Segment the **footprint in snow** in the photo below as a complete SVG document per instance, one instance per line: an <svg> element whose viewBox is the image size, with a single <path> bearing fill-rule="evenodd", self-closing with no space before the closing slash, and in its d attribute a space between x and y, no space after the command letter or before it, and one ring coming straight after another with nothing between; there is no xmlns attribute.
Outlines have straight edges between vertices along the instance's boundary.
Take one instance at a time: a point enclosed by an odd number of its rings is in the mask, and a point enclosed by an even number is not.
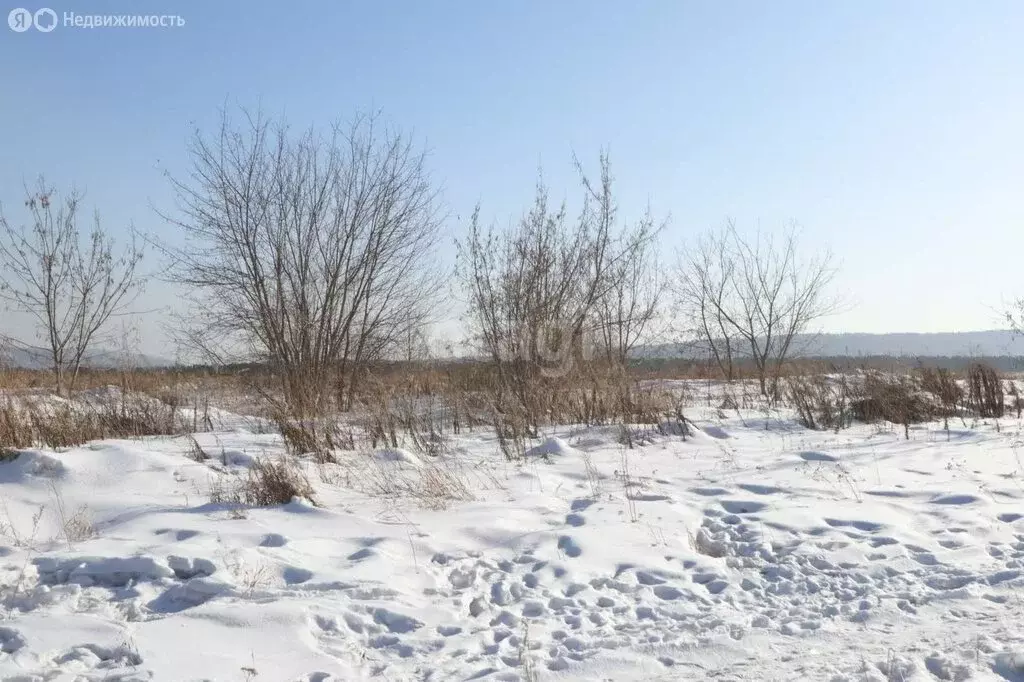
<svg viewBox="0 0 1024 682"><path fill-rule="evenodd" d="M306 569L290 566L285 566L282 572L282 578L287 585L292 585L301 584L309 581L314 576L313 572Z"/></svg>
<svg viewBox="0 0 1024 682"><path fill-rule="evenodd" d="M73 647L54 657L53 662L59 666L74 663L87 668L96 668L101 667L105 669L135 667L141 665L143 661L140 655L126 646L105 647L92 643L88 643Z"/></svg>
<svg viewBox="0 0 1024 682"><path fill-rule="evenodd" d="M762 502L750 501L728 500L721 500L720 504L729 514L744 514L760 512L768 506Z"/></svg>
<svg viewBox="0 0 1024 682"><path fill-rule="evenodd" d="M730 434L720 427L710 425L706 425L700 429L707 435L718 440L722 440L731 438Z"/></svg>
<svg viewBox="0 0 1024 682"><path fill-rule="evenodd" d="M878 497L899 498L908 498L912 496L910 493L896 490L866 490L865 494Z"/></svg>
<svg viewBox="0 0 1024 682"><path fill-rule="evenodd" d="M715 497L728 494L730 491L724 488L716 487L696 487L689 490L691 492L697 495L708 497Z"/></svg>
<svg viewBox="0 0 1024 682"><path fill-rule="evenodd" d="M669 496L660 494L642 493L634 493L630 495L630 499L636 501L647 502L668 501L672 500Z"/></svg>
<svg viewBox="0 0 1024 682"><path fill-rule="evenodd" d="M798 456L805 461L810 462L834 462L839 461L837 457L820 452L812 451L805 451L798 453Z"/></svg>
<svg viewBox="0 0 1024 682"><path fill-rule="evenodd" d="M576 558L582 555L582 549L571 536L564 535L559 538L557 547L568 556L572 558Z"/></svg>
<svg viewBox="0 0 1024 682"><path fill-rule="evenodd" d="M682 591L669 585L658 585L653 588L654 594L660 599L668 601L673 601L681 598L684 596Z"/></svg>
<svg viewBox="0 0 1024 682"><path fill-rule="evenodd" d="M11 628L4 627L0 627L0 652L8 654L12 654L24 647L26 643L24 638L19 631Z"/></svg>
<svg viewBox="0 0 1024 682"><path fill-rule="evenodd" d="M462 627L451 625L438 625L436 630L442 637L451 637L462 633Z"/></svg>
<svg viewBox="0 0 1024 682"><path fill-rule="evenodd" d="M784 489L769 485L751 484L740 483L736 486L748 492L759 495L772 495L786 492Z"/></svg>
<svg viewBox="0 0 1024 682"><path fill-rule="evenodd" d="M586 521L583 515L576 513L571 513L567 515L565 520L566 524L575 527L577 527L585 525Z"/></svg>
<svg viewBox="0 0 1024 682"><path fill-rule="evenodd" d="M1012 569L997 571L989 576L986 580L991 585L995 585L1012 580L1015 580L1021 576L1022 570Z"/></svg>
<svg viewBox="0 0 1024 682"><path fill-rule="evenodd" d="M374 622L387 628L387 630L393 633L403 634L411 632L418 629L423 626L422 622L412 617L380 607L371 609Z"/></svg>
<svg viewBox="0 0 1024 682"><path fill-rule="evenodd" d="M947 495L931 500L932 504L948 505L957 506L971 504L980 500L977 496L966 494L955 494L953 495Z"/></svg>
<svg viewBox="0 0 1024 682"><path fill-rule="evenodd" d="M362 548L345 557L350 561L361 561L369 558L375 556L376 552L369 548Z"/></svg>
<svg viewBox="0 0 1024 682"><path fill-rule="evenodd" d="M217 570L216 564L211 560L203 558L191 558L172 555L167 558L168 567L174 572L176 578L180 580L188 580L197 577L207 577L213 575Z"/></svg>
<svg viewBox="0 0 1024 682"><path fill-rule="evenodd" d="M649 586L665 584L666 580L650 572L644 571L637 571L636 576L639 584Z"/></svg>
<svg viewBox="0 0 1024 682"><path fill-rule="evenodd" d="M287 539L282 535L275 533L269 533L271 534L264 535L260 543L260 547L284 547L287 543Z"/></svg>
<svg viewBox="0 0 1024 682"><path fill-rule="evenodd" d="M911 555L914 560L920 564L926 566L936 566L942 564L933 553L925 552L921 553L916 553Z"/></svg>
<svg viewBox="0 0 1024 682"><path fill-rule="evenodd" d="M836 528L847 527L851 527L864 532L875 532L881 529L882 525L874 522L858 520L845 520L830 518L824 518L825 522L830 526Z"/></svg>
<svg viewBox="0 0 1024 682"><path fill-rule="evenodd" d="M870 542L871 545L876 548L888 545L898 544L898 540L894 538L886 536L879 536L871 539Z"/></svg>
<svg viewBox="0 0 1024 682"><path fill-rule="evenodd" d="M154 535L173 535L176 541L184 541L198 536L202 533L198 531L186 529L178 529L162 528L154 531Z"/></svg>

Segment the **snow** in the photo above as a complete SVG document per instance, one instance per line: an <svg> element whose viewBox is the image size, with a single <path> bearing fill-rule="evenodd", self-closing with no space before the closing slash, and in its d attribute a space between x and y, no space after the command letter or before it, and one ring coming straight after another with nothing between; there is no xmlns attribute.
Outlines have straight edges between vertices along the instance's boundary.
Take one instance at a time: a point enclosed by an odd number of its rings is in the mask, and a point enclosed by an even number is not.
<svg viewBox="0 0 1024 682"><path fill-rule="evenodd" d="M423 464L416 455L406 449L400 448L392 448L376 451L374 454L377 459L386 462L403 462L415 467L419 467Z"/></svg>
<svg viewBox="0 0 1024 682"><path fill-rule="evenodd" d="M494 433L478 429L450 439L441 457L406 449L339 453L339 464L303 463L318 506L300 497L277 507L243 508L209 502L211 489L241 481L254 461L284 453L279 437L238 427L195 436L211 459L195 462L187 438L109 440L63 451L26 450L0 465L0 680L531 680L1024 680L1024 445L1017 420L971 424L948 434L939 423L897 430L861 425L836 433L807 431L783 415L691 409L692 435L636 426L630 450L617 427L559 427L546 430L519 464L504 461Z"/></svg>
<svg viewBox="0 0 1024 682"><path fill-rule="evenodd" d="M550 437L544 439L540 444L530 448L525 453L526 458L539 457L564 456L573 453L573 448L566 443L563 439L555 437Z"/></svg>

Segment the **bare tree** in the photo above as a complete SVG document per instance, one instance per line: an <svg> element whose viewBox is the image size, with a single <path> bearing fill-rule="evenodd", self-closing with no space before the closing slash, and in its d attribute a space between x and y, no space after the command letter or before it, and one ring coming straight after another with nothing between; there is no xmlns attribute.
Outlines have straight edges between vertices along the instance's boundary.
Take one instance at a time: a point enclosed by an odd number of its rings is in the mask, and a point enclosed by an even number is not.
<svg viewBox="0 0 1024 682"><path fill-rule="evenodd" d="M771 236L757 235L753 241L744 240L731 222L723 231L707 235L695 251L681 266L676 288L680 300L696 321L694 330L698 341L708 348L727 379L733 379L734 363L739 356L753 363L762 395L773 393L780 369L792 354L798 336L807 332L812 323L836 310L836 303L825 294L835 274L829 253L803 261L798 257L796 234L791 229L778 241Z"/></svg>
<svg viewBox="0 0 1024 682"><path fill-rule="evenodd" d="M652 331L664 287L656 251L664 223L656 224L649 207L635 225L616 230L618 207L614 199L610 163L606 154L600 157L600 186L593 185L577 158L575 165L589 199L585 204L586 209L585 220L594 224L606 223L615 238L605 275L607 281L600 286L600 294L594 303L591 326L598 345L608 363L624 367L632 350Z"/></svg>
<svg viewBox="0 0 1024 682"><path fill-rule="evenodd" d="M649 217L630 229L618 224L608 157L602 154L600 185L592 185L577 163L584 189L583 206L578 220L571 224L564 204L555 209L550 208L547 188L539 182L533 206L519 222L504 231L480 226L479 208L472 217L468 238L459 244L460 272L468 296L468 319L473 333L499 372L499 389L509 391L522 406L529 405L537 376L563 375L583 356L588 339L602 345L609 358L621 363L653 317L660 291L652 274L651 248L657 231Z"/></svg>
<svg viewBox="0 0 1024 682"><path fill-rule="evenodd" d="M1012 302L1005 313L1006 320L1012 332L1016 335L1024 335L1024 297Z"/></svg>
<svg viewBox="0 0 1024 682"><path fill-rule="evenodd" d="M26 189L26 205L31 225L16 227L0 212L0 294L13 308L29 315L36 323L37 339L47 350L59 393L73 389L86 354L102 336L103 331L111 318L126 311L144 284L136 269L142 258L142 251L133 240L120 255L114 254L114 242L101 227L99 213L94 214L93 227L84 240L78 225L81 196L73 191L61 201L41 177L34 190Z"/></svg>
<svg viewBox="0 0 1024 682"><path fill-rule="evenodd" d="M592 261L604 268L604 257L596 254L607 246L604 236L591 231L591 226L581 221L575 228L567 226L565 206L550 210L547 189L539 184L533 207L512 230L502 232L479 225L479 207L472 216L468 238L459 245L461 273L469 294L469 322L483 349L503 374L525 378L528 369L542 369L547 361L555 360L561 369L571 358L548 357L549 351L568 352L574 340L581 336L589 310L595 298L595 277L589 272Z"/></svg>
<svg viewBox="0 0 1024 682"><path fill-rule="evenodd" d="M209 138L196 131L190 149L193 166L188 177L171 179L178 198L179 216L168 218L184 232L185 246L162 246L171 259L170 278L190 288L196 312L188 329L188 341L203 352L220 359L246 356L269 363L279 376L287 408L295 415L320 414L335 397L343 408L351 404L360 367L401 349L409 337L430 321L439 288L434 256L441 229L436 193L425 167L425 152L416 149L408 137L383 127L376 116L358 116L349 126L334 125L325 136L312 129L295 135L284 121L271 122L260 113L244 112L244 123L237 128L225 111L217 134Z"/></svg>
<svg viewBox="0 0 1024 682"><path fill-rule="evenodd" d="M724 378L731 383L736 377L735 357L741 341L728 319L726 297L731 291L736 266L730 251L730 245L725 233L710 232L700 238L694 251L688 254L679 267L673 288L685 327L680 332L694 340L692 345L714 359Z"/></svg>

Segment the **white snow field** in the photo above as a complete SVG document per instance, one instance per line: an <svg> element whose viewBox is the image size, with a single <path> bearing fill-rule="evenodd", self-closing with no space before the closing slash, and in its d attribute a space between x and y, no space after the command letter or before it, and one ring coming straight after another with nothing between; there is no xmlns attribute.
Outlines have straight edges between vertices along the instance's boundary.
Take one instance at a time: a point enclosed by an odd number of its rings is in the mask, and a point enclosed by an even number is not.
<svg viewBox="0 0 1024 682"><path fill-rule="evenodd" d="M0 468L0 679L13 680L732 680L1024 680L1024 445L1018 420L942 424L893 429L861 425L837 433L808 431L784 417L693 408L689 415L699 430L689 438L636 429L636 448L623 447L619 427L550 429L520 465L503 461L492 431L462 433L439 458L413 452L343 453L341 465L305 465L318 507L303 499L278 507L242 508L210 503L210 492L244 477L254 458L280 455L280 437L239 427L195 436L214 459L193 461L188 438L103 441L64 451L24 451Z"/></svg>

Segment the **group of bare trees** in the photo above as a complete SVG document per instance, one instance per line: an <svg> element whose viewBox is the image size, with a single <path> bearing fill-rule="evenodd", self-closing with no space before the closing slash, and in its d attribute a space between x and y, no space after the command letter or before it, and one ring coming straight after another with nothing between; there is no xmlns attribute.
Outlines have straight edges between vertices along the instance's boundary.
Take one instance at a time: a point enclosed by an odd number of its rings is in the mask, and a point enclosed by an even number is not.
<svg viewBox="0 0 1024 682"><path fill-rule="evenodd" d="M163 216L178 229L173 239L151 240L166 260L165 278L181 286L189 306L179 325L180 338L209 361L257 360L271 367L280 381L279 397L290 415L304 416L350 407L362 368L380 359L407 355L438 313L444 278L436 256L444 225L437 189L426 167L425 153L407 136L384 126L376 116L363 116L322 134L244 111L237 120L225 112L214 135L196 132L190 144L191 169L171 179L178 210ZM736 377L740 363L753 365L763 393L769 393L798 336L833 308L826 291L833 274L829 258L799 259L794 234L745 240L733 225L709 234L680 256L675 270L662 269L662 225L647 209L628 222L619 213L608 155L602 154L593 176L574 158L582 201L572 217L565 203L553 205L542 182L524 216L506 229L482 225L478 207L464 239L458 241L457 279L466 299L469 333L498 372L505 390L524 399L534 377L562 375L580 364L623 370L635 348L665 327L666 293L674 299L684 335L707 351L728 381ZM143 252L132 242L119 256L97 220L86 236L78 230L81 197L74 193L62 199L43 183L28 194L29 227L16 227L0 216L1 296L34 319L50 353L59 391L72 386L86 353L113 318L126 310L143 284L137 269Z"/></svg>

